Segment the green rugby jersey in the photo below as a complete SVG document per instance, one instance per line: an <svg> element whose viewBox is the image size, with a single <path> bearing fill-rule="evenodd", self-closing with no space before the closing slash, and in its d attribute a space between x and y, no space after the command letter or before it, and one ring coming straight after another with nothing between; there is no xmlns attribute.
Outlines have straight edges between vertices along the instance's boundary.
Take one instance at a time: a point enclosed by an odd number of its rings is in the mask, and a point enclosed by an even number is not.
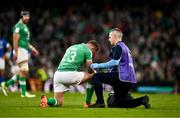
<svg viewBox="0 0 180 118"><path fill-rule="evenodd" d="M19 22L14 26L13 31L13 33L18 33L19 37L18 43L18 47L24 48L28 50L29 48L30 33L29 29L28 29L27 25L21 22Z"/></svg>
<svg viewBox="0 0 180 118"><path fill-rule="evenodd" d="M57 70L60 71L79 71L82 65L85 64L86 61L88 60L92 60L92 53L90 49L86 46L87 45L83 43L81 44L74 45L68 48L65 53L59 65Z"/></svg>

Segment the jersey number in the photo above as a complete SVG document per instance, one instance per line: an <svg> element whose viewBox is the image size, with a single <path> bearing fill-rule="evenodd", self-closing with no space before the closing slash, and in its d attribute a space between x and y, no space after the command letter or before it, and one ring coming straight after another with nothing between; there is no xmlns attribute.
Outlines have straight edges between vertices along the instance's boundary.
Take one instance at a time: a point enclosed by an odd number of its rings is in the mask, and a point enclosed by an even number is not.
<svg viewBox="0 0 180 118"><path fill-rule="evenodd" d="M74 61L77 54L75 51L67 51L67 52L64 57L64 59L67 59L67 62L73 62ZM68 57L67 58L67 56L68 56Z"/></svg>

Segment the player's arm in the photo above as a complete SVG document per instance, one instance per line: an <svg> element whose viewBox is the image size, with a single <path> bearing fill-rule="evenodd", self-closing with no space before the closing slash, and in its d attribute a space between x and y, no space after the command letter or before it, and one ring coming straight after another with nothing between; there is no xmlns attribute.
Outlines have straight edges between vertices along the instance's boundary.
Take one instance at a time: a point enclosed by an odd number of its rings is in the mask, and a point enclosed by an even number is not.
<svg viewBox="0 0 180 118"><path fill-rule="evenodd" d="M92 69L103 68L109 68L113 66L117 66L118 65L121 58L122 52L122 48L121 47L117 45L118 46L116 46L112 49L113 55L112 54L112 59L107 62L103 63L95 63L90 65L90 66Z"/></svg>
<svg viewBox="0 0 180 118"><path fill-rule="evenodd" d="M94 73L95 71L94 70L90 68L90 66L93 62L92 61L92 56L93 56L91 51L90 50L90 49L85 48L85 53L86 59L86 63L85 63L87 71L90 73Z"/></svg>
<svg viewBox="0 0 180 118"><path fill-rule="evenodd" d="M86 68L89 73L95 73L95 70L90 68L90 65L93 64L92 60L87 60L86 63Z"/></svg>
<svg viewBox="0 0 180 118"><path fill-rule="evenodd" d="M89 66L93 63L92 60L87 60L86 63L86 68L91 67Z"/></svg>
<svg viewBox="0 0 180 118"><path fill-rule="evenodd" d="M6 50L7 50L5 54L5 59L11 67L12 65L13 67L13 63L11 59L10 59L12 48L10 44L8 42L6 45Z"/></svg>
<svg viewBox="0 0 180 118"><path fill-rule="evenodd" d="M17 31L13 33L13 45L15 53L14 55L14 59L16 62L17 58L18 50L18 45L19 35Z"/></svg>
<svg viewBox="0 0 180 118"><path fill-rule="evenodd" d="M110 61L103 63L98 63L100 64L96 63L92 64L90 67L94 69L101 68L109 68L113 66L117 66L120 60L116 60L112 59Z"/></svg>
<svg viewBox="0 0 180 118"><path fill-rule="evenodd" d="M39 53L37 49L32 45L29 43L29 48L35 56L39 55Z"/></svg>

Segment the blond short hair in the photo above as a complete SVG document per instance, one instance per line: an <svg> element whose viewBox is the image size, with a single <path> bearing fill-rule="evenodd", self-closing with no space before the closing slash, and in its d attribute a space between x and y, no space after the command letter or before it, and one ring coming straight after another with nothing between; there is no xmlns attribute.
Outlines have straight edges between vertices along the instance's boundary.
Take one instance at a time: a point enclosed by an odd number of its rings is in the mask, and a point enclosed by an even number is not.
<svg viewBox="0 0 180 118"><path fill-rule="evenodd" d="M122 39L123 35L122 31L118 28L114 28L110 30L110 34L111 32L115 32L120 39L121 37Z"/></svg>

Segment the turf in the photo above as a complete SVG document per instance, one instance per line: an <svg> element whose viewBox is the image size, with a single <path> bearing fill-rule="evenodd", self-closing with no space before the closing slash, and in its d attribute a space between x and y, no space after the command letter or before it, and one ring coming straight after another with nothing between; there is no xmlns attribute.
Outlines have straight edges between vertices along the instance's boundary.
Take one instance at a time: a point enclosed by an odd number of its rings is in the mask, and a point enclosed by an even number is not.
<svg viewBox="0 0 180 118"><path fill-rule="evenodd" d="M180 117L180 95L164 94L148 94L150 97L150 101L152 105L152 109L146 109L142 106L135 108L94 108L84 109L83 106L84 99L84 95L77 93L71 94L73 93L66 93L65 96L65 103L63 107L57 107L41 108L39 107L40 97L40 96L45 93L36 93L37 98L21 98L18 93L10 93L8 97L5 97L1 92L0 95L0 117L104 117L156 117ZM134 97L137 97L144 95L142 94L132 93ZM54 93L49 93L45 95L49 96L47 97L52 97ZM106 100L107 95L106 93L105 98ZM96 97L93 97L93 102L95 98Z"/></svg>

